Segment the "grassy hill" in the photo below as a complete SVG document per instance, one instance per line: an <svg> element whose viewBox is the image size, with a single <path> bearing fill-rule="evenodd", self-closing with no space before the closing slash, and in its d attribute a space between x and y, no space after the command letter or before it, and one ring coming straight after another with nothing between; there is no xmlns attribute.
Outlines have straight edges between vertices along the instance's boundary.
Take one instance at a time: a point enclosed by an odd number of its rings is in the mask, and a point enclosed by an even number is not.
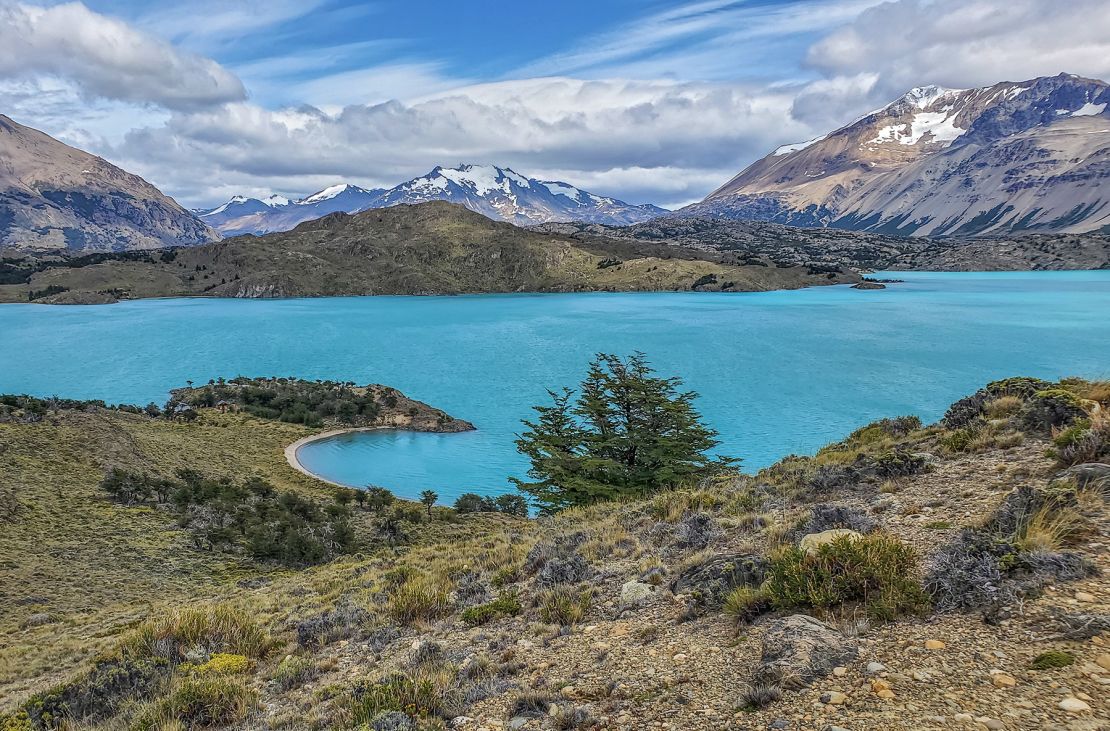
<svg viewBox="0 0 1110 731"><path fill-rule="evenodd" d="M27 280L0 286L0 301L27 301L29 295L42 302L104 302L115 298L184 295L236 297L272 297L399 294L451 294L501 292L638 291L663 290L758 291L858 281L856 273L803 266L742 265L736 256L643 242L620 241L599 237L585 239L527 230L505 223L498 223L453 204L433 202L368 211L354 215L332 214L284 233L238 237L217 243L146 255L108 256L70 262L24 264L21 271ZM16 271L8 281L21 279Z"/></svg>
<svg viewBox="0 0 1110 731"><path fill-rule="evenodd" d="M274 487L326 505L335 490L292 470L281 456L284 445L311 432L305 426L202 407L196 420L183 421L92 406L58 408L37 419L10 409L0 423L0 580L8 600L0 604L0 715L3 729L57 728L57 714L79 710L85 721L65 728L334 728L443 729L459 715L461 728L622 729L670 725L684 729L765 728L780 718L804 728L884 729L910 716L924 729L945 728L961 712L990 728L1037 728L1079 721L1093 728L1109 713L1100 682L1109 672L1110 593L1105 469L1056 474L1071 464L1107 459L1110 384L1012 379L992 384L952 406L941 423L924 427L912 416L877 421L808 457L790 456L763 471L636 500L574 509L543 520L402 507L403 538L385 543L382 512L352 509L356 551L315 566L293 568L195 546L168 503L121 503L99 487L110 466L166 476L183 467L236 480L256 474ZM812 549L805 542L828 528L859 533ZM823 638L814 651L797 653L809 632Z"/></svg>

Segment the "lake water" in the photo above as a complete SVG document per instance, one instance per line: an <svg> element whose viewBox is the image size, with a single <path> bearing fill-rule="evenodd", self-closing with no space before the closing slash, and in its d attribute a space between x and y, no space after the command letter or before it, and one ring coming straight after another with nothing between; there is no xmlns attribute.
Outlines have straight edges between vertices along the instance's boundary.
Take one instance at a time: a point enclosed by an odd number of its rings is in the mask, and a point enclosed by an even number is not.
<svg viewBox="0 0 1110 731"><path fill-rule="evenodd" d="M301 461L320 476L354 486L382 485L407 498L433 488L447 504L463 491L491 494L508 491L507 475L523 476L526 466L512 443L532 405L546 401L545 389L577 384L594 352L645 352L660 373L680 375L701 396L697 403L707 422L721 433L721 453L742 457L747 470L763 466L788 453L807 453L878 417L908 414L935 421L949 403L991 379L1013 375L1110 377L1110 271L1093 272L897 274L908 281L878 292L836 287L754 294L666 293L334 298L283 300L164 299L95 306L0 305L0 391L137 403L165 402L170 388L218 377L282 375L388 384L477 425L477 432L445 435L396 432L359 433L315 443L300 450Z"/></svg>

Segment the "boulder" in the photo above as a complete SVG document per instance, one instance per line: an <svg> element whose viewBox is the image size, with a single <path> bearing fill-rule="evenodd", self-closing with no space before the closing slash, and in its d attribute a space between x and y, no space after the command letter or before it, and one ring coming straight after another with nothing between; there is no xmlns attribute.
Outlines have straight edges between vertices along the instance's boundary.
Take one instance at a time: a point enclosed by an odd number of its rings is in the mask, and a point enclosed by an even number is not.
<svg viewBox="0 0 1110 731"><path fill-rule="evenodd" d="M633 580L622 585L620 600L620 605L622 609L628 609L640 606L646 604L654 598L657 592L657 587L649 584Z"/></svg>
<svg viewBox="0 0 1110 731"><path fill-rule="evenodd" d="M1072 466L1056 474L1053 480L1074 480L1077 487L1082 488L1089 486L1110 486L1110 464L1090 462Z"/></svg>
<svg viewBox="0 0 1110 731"><path fill-rule="evenodd" d="M846 537L855 540L862 538L862 534L856 531L844 528L835 528L815 533L807 534L799 541L799 548L807 554L814 554L822 546L831 543L839 538Z"/></svg>
<svg viewBox="0 0 1110 731"><path fill-rule="evenodd" d="M842 666L855 660L858 654L858 647L856 641L845 636L837 630L807 615L798 614L774 620L768 624L763 639L761 660L753 675L754 681L779 684L783 687L796 689L807 686L815 680L830 674L835 667Z"/></svg>
<svg viewBox="0 0 1110 731"><path fill-rule="evenodd" d="M672 582L671 588L674 593L688 595L698 605L706 607L720 606L727 594L735 588L743 586L757 587L764 581L767 562L765 558L757 554L729 554L711 558L705 562L687 569Z"/></svg>

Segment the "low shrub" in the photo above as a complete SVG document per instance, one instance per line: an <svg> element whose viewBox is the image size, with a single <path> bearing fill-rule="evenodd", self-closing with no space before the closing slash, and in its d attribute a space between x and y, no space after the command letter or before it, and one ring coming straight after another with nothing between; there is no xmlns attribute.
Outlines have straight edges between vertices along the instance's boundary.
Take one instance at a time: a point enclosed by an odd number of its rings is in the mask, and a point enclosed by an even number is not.
<svg viewBox="0 0 1110 731"><path fill-rule="evenodd" d="M228 675L243 674L249 671L251 664L250 660L244 655L228 653L218 653L213 655L205 662L192 668L192 673L199 675Z"/></svg>
<svg viewBox="0 0 1110 731"><path fill-rule="evenodd" d="M1091 424L1080 422L1059 433L1054 439L1055 455L1060 466L1067 467L1085 463L1110 461L1110 419L1102 418Z"/></svg>
<svg viewBox="0 0 1110 731"><path fill-rule="evenodd" d="M843 536L821 546L812 554L795 547L787 547L771 560L764 589L773 606L779 609L810 608L825 609L848 603L860 603L874 619L888 620L902 614L922 611L928 604L928 597L916 579L917 557L912 548L893 537L882 534L874 534L858 538Z"/></svg>
<svg viewBox="0 0 1110 731"><path fill-rule="evenodd" d="M515 592L503 592L494 601L467 608L461 614L461 619L466 623L472 626L478 626L503 616L514 616L522 612L522 606Z"/></svg>
<svg viewBox="0 0 1110 731"><path fill-rule="evenodd" d="M1006 395L995 398L985 403L983 408L983 412L986 417L992 419L1005 419L1013 416L1021 410L1023 403L1023 399L1017 396L1011 395Z"/></svg>
<svg viewBox="0 0 1110 731"><path fill-rule="evenodd" d="M188 677L183 679L169 694L155 702L141 713L131 727L133 731L153 731L165 728L164 724L175 721L186 728L227 728L243 720L257 703L259 695L240 680L226 676Z"/></svg>
<svg viewBox="0 0 1110 731"><path fill-rule="evenodd" d="M296 623L296 633L298 644L306 648L318 648L339 640L355 636L372 622L371 615L364 609L351 603L342 603L334 609L311 616Z"/></svg>
<svg viewBox="0 0 1110 731"><path fill-rule="evenodd" d="M1065 428L1076 421L1085 417L1085 413L1077 396L1072 392L1062 388L1050 388L1037 392L1027 400L1021 415L1022 426L1027 432L1048 435L1055 429Z"/></svg>
<svg viewBox="0 0 1110 731"><path fill-rule="evenodd" d="M511 717L542 718L547 715L554 700L552 696L538 692L523 692L516 695L511 701L509 712Z"/></svg>
<svg viewBox="0 0 1110 731"><path fill-rule="evenodd" d="M426 663L418 666L410 672L398 672L378 681L356 685L352 694L351 711L354 724L371 724L384 714L401 713L413 719L430 718L440 718L448 720L461 714L465 707L465 699L461 688L456 681L456 669L448 664Z"/></svg>
<svg viewBox="0 0 1110 731"><path fill-rule="evenodd" d="M764 708L782 699L783 691L781 686L772 682L755 682L746 686L738 701L738 709L747 712L754 712Z"/></svg>
<svg viewBox="0 0 1110 731"><path fill-rule="evenodd" d="M1068 652L1059 650L1051 650L1039 654L1031 663L1030 667L1035 670L1045 670L1071 666L1075 660L1074 655Z"/></svg>
<svg viewBox="0 0 1110 731"><path fill-rule="evenodd" d="M177 663L185 659L187 653L199 649L207 654L230 653L258 659L270 648L270 638L248 613L231 605L215 605L207 607L180 610L161 617L145 621L123 638L120 645L121 654L125 657L138 659L161 658Z"/></svg>
<svg viewBox="0 0 1110 731"><path fill-rule="evenodd" d="M421 575L407 580L389 591L386 608L388 614L394 621L404 624L411 624L445 616L453 610L450 598L451 586L448 580L430 575Z"/></svg>
<svg viewBox="0 0 1110 731"><path fill-rule="evenodd" d="M564 558L556 557L546 561L536 576L536 584L541 587L553 587L561 585L579 583L586 580L591 572L589 564L581 554L574 553Z"/></svg>
<svg viewBox="0 0 1110 731"><path fill-rule="evenodd" d="M545 622L567 626L576 624L584 619L591 605L593 593L588 590L579 590L561 586L542 593L538 600L541 616Z"/></svg>
<svg viewBox="0 0 1110 731"><path fill-rule="evenodd" d="M726 614L734 618L738 624L745 624L749 623L759 616L771 610L774 604L768 593L759 588L742 586L734 589L725 596L723 610Z"/></svg>
<svg viewBox="0 0 1110 731"><path fill-rule="evenodd" d="M278 665L271 676L271 680L275 682L282 691L287 691L300 686L314 678L318 672L315 661L308 657L288 656Z"/></svg>
<svg viewBox="0 0 1110 731"><path fill-rule="evenodd" d="M23 714L34 729L54 729L62 719L92 723L104 720L114 715L129 701L157 694L170 676L171 664L162 658L142 659L106 657L97 660L87 673L31 698L22 707Z"/></svg>

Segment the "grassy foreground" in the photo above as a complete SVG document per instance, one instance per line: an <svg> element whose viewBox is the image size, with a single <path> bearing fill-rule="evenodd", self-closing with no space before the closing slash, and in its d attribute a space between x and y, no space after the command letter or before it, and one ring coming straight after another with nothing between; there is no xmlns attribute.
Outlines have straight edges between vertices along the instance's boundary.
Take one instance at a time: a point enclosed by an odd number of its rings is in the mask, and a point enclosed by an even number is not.
<svg viewBox="0 0 1110 731"><path fill-rule="evenodd" d="M1000 381L955 404L940 424L925 426L911 416L878 421L809 457L789 457L762 472L661 493L650 499L575 508L537 522L505 515L410 511L398 527L373 510L352 511L360 552L315 567L289 568L254 561L240 554L199 549L166 509L112 501L99 485L109 467L169 476L182 467L239 479L256 475L285 491L329 503L335 490L289 468L282 447L311 432L307 427L205 408L189 423L103 409L57 411L38 422L0 421L0 582L10 600L0 604L0 710L11 714L0 728L331 728L432 729L465 715L474 730L523 718L523 728L637 728L666 720L682 728L763 728L775 718L810 712L814 727L888 728L892 700L901 713L941 712L944 692L981 714L1005 718L1002 729L1072 719L1050 684L1066 683L1088 714L1103 712L1089 668L1099 663L1100 634L1048 634L1042 629L1076 612L1057 588L1074 584L1084 616L1110 616L1098 540L1108 530L1104 485L1073 477L1053 478L1062 468L1110 459L1107 383ZM847 638L867 638L870 655L845 665L862 686L818 678L800 686L761 671L759 637L778 618L798 613L817 616ZM899 654L937 636L966 645L944 659L948 683L910 683L908 665L876 686L863 672L864 659L926 667L928 660ZM984 696L978 682L994 683L979 658L1001 648L1005 657L986 661L1015 677L1033 716L1009 718L1007 697ZM998 593L980 597L977 570L997 577ZM801 539L831 529L844 531L813 547ZM856 699L844 706L832 692Z"/></svg>

